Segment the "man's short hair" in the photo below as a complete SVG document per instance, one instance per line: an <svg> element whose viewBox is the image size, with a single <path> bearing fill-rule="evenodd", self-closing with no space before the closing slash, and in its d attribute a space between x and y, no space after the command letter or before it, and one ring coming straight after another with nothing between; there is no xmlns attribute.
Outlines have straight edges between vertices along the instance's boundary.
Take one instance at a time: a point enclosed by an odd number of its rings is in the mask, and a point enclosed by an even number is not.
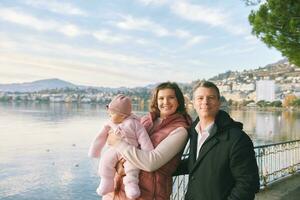
<svg viewBox="0 0 300 200"><path fill-rule="evenodd" d="M217 95L217 98L220 99L220 92L218 88L213 82L207 81L200 81L196 83L193 88L193 94L199 87L212 88L216 91Z"/></svg>

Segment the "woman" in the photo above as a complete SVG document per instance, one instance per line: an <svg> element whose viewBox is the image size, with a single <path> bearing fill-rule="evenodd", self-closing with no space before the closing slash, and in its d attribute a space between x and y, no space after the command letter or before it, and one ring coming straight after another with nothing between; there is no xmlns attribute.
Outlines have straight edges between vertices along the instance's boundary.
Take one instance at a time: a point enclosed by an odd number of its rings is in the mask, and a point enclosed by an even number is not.
<svg viewBox="0 0 300 200"><path fill-rule="evenodd" d="M158 85L153 92L150 107L150 113L141 119L142 124L144 125L149 135L155 149L151 151L143 151L124 142L121 138L114 134L109 134L108 143L122 155L125 160L129 161L138 168L142 170L139 176L139 186L141 190L141 194L138 200L169 200L172 192L172 174L176 169L181 157L183 149L187 140L187 129L191 123L191 119L186 111L183 94L176 83L165 82ZM127 199L124 192L124 187L120 179L121 188L113 194L110 194L103 197L103 200L109 200L114 199L123 200Z"/></svg>

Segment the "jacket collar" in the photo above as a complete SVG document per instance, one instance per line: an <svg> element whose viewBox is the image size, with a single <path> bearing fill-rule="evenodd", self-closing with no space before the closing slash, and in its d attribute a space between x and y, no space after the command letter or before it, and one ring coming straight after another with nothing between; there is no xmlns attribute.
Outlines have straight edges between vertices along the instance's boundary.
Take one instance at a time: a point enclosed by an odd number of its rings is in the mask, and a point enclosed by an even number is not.
<svg viewBox="0 0 300 200"><path fill-rule="evenodd" d="M243 129L243 124L239 122L234 121L229 115L228 113L220 109L215 118L215 124L217 127L217 131L212 134L211 134L209 138L215 136L213 135L219 134L226 131L231 128L233 127L237 127L241 129ZM198 116L194 122L193 121L191 128L192 126L193 130L198 123L200 119Z"/></svg>
<svg viewBox="0 0 300 200"><path fill-rule="evenodd" d="M239 122L235 121L230 117L228 113L220 109L216 117L215 121L217 128L217 132L224 132L230 129L231 128L235 127L241 129L243 129L243 124Z"/></svg>
<svg viewBox="0 0 300 200"><path fill-rule="evenodd" d="M190 156L192 156L192 163L194 163L191 169L191 172L193 172L197 166L205 156L214 146L218 144L220 140L227 140L229 136L229 135L225 133L231 128L233 127L237 127L241 129L243 127L242 123L234 121L225 111L221 110L217 113L215 120L215 124L217 128L217 131L212 132L209 137L208 137L204 143L198 156L196 160L197 150L197 139L198 135L195 129L195 127L199 121L199 117L193 122L190 133L191 141L191 150L190 148L191 153Z"/></svg>

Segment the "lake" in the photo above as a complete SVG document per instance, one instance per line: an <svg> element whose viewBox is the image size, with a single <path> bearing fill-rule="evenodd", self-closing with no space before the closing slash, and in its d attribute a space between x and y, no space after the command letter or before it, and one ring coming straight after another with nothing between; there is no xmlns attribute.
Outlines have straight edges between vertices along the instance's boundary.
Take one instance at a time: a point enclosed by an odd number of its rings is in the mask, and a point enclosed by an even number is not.
<svg viewBox="0 0 300 200"><path fill-rule="evenodd" d="M14 199L23 200L86 200L99 199L95 192L96 187L98 186L99 180L96 174L98 162L87 157L87 152L89 145L94 137L108 119L104 105L86 104L70 104L52 103L48 104L30 103L0 103L0 199L10 200ZM300 113L292 112L264 112L252 110L245 111L231 110L230 113L234 119L244 123L244 129L250 136L253 140L255 145L259 145L298 139L300 138ZM145 111L134 111L138 116L145 115Z"/></svg>

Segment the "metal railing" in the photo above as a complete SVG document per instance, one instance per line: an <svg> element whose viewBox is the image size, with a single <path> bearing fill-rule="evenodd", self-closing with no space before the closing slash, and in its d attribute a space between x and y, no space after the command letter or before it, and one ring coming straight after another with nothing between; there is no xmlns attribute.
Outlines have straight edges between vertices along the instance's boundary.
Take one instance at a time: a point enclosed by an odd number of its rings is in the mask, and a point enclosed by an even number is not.
<svg viewBox="0 0 300 200"><path fill-rule="evenodd" d="M260 182L261 188L267 187L267 185L272 183L280 179L291 175L295 173L300 171L300 140L291 141L279 143L264 145L254 147L257 162L259 170ZM187 185L188 181L188 175L184 175L180 176L173 177L173 192L171 198L173 200L183 200ZM186 148L183 157L186 157L187 155L188 148Z"/></svg>
<svg viewBox="0 0 300 200"><path fill-rule="evenodd" d="M277 180L295 173L300 170L300 140L294 140L296 141L291 141L279 143L264 145L255 147L254 149L256 153L256 157L259 169L260 181L261 187L264 188L269 184Z"/></svg>

